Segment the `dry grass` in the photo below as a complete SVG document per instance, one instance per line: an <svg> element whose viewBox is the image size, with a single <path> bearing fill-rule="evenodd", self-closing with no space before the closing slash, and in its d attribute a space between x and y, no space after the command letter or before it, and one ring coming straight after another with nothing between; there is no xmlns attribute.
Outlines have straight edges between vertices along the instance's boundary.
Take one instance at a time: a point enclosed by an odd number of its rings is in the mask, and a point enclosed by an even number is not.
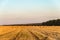
<svg viewBox="0 0 60 40"><path fill-rule="evenodd" d="M60 40L60 26L0 26L0 40Z"/></svg>

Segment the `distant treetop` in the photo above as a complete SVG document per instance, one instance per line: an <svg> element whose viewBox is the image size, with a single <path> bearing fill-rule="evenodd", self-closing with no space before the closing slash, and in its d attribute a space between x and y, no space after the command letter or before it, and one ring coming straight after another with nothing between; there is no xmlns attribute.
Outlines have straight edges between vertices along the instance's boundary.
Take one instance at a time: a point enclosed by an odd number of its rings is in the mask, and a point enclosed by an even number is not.
<svg viewBox="0 0 60 40"><path fill-rule="evenodd" d="M58 20L50 20L46 22L43 22L42 25L53 26L60 26L60 19L56 19Z"/></svg>

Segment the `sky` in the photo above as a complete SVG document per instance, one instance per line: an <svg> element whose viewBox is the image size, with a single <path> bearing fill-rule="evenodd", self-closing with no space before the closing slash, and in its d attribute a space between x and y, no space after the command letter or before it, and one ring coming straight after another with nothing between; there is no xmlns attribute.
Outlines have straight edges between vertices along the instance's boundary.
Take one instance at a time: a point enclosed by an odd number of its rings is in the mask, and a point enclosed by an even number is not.
<svg viewBox="0 0 60 40"><path fill-rule="evenodd" d="M0 0L0 25L7 24L20 24L33 23L39 23L44 22L50 20L56 19L60 19L60 0Z"/></svg>

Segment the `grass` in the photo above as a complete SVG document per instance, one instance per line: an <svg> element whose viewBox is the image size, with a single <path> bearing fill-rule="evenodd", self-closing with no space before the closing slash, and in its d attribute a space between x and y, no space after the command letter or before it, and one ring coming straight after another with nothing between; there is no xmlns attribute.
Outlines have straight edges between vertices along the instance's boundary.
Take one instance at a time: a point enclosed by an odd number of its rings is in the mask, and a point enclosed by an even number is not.
<svg viewBox="0 0 60 40"><path fill-rule="evenodd" d="M0 40L60 40L60 26L0 26Z"/></svg>

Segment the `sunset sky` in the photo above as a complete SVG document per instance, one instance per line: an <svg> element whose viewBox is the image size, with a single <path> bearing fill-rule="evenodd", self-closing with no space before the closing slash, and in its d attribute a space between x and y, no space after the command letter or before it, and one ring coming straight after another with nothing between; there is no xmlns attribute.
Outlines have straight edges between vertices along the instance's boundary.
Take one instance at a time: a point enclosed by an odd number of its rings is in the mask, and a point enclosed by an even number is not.
<svg viewBox="0 0 60 40"><path fill-rule="evenodd" d="M0 24L19 24L32 23L39 23L49 20L56 19L60 19L60 0L0 0Z"/></svg>

